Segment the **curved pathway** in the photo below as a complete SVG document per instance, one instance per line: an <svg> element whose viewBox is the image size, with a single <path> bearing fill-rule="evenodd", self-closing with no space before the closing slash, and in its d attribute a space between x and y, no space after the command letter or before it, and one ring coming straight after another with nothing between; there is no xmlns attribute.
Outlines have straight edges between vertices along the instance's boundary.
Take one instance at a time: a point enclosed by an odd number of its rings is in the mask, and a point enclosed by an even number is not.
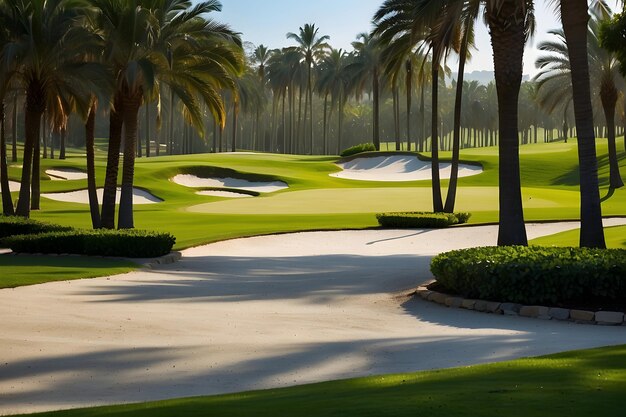
<svg viewBox="0 0 626 417"><path fill-rule="evenodd" d="M233 240L187 250L179 263L108 278L62 282L0 291L0 414L240 391L367 375L467 365L582 348L626 343L626 329L490 315L448 308L405 296L411 290L431 277L427 266L432 255L444 250L495 243L496 225L435 230L384 230L306 233ZM529 225L529 236L535 237L577 227L573 222L547 225Z"/></svg>

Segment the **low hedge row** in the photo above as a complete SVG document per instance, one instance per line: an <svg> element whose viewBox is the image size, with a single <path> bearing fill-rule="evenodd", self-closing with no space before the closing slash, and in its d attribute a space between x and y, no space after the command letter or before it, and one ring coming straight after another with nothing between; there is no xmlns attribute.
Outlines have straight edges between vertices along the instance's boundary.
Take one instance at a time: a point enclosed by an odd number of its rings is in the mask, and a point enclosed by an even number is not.
<svg viewBox="0 0 626 417"><path fill-rule="evenodd" d="M0 238L17 235L22 235L37 234L51 232L59 232L72 230L71 227L52 224L42 222L18 216L8 216L0 215Z"/></svg>
<svg viewBox="0 0 626 417"><path fill-rule="evenodd" d="M590 298L618 301L626 301L626 250L615 249L607 250L580 248L511 247L482 247L448 252L436 256L431 263L431 271L442 286L465 297L533 305L548 303L553 305L582 302Z"/></svg>
<svg viewBox="0 0 626 417"><path fill-rule="evenodd" d="M98 256L109 256L139 258L146 258L162 256L170 252L175 242L175 237L167 233L160 233L132 229L134 230L76 230L46 233L34 235L21 235L8 237L3 240L3 244L14 252L19 253L28 253L59 254L63 253Z"/></svg>
<svg viewBox="0 0 626 417"><path fill-rule="evenodd" d="M341 152L340 156L343 157L348 157L359 153L366 152L376 151L374 144L370 143L366 143L362 144L359 144L348 148Z"/></svg>
<svg viewBox="0 0 626 417"><path fill-rule="evenodd" d="M444 228L452 225L465 223L470 219L471 213L443 213L421 212L394 212L390 213L381 213L376 215L379 225L385 228Z"/></svg>

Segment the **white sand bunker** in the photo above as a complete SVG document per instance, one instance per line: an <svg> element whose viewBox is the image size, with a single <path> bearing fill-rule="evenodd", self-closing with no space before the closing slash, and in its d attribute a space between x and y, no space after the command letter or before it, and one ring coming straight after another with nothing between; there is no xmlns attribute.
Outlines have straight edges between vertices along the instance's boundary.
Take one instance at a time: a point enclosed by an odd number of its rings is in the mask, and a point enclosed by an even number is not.
<svg viewBox="0 0 626 417"><path fill-rule="evenodd" d="M386 156L359 158L336 164L344 170L337 173L330 174L330 176L339 178L355 180L389 182L401 182L423 180L431 180L431 165L429 161L422 161L415 156L407 155L391 155ZM478 175L484 171L481 167L472 165L460 164L458 174L459 177L464 177ZM442 179L449 179L451 174L451 163L440 163L440 174Z"/></svg>
<svg viewBox="0 0 626 417"><path fill-rule="evenodd" d="M11 192L16 192L20 190L21 185L19 182L13 181L9 181L9 188Z"/></svg>
<svg viewBox="0 0 626 417"><path fill-rule="evenodd" d="M60 193L48 193L42 194L42 197L57 201L85 204L89 204L88 193L86 189L76 191ZM144 190L133 188L133 204L143 205L144 204L154 204L164 201ZM101 204L103 196L103 189L97 189L98 200ZM116 196L116 204L119 204L121 191L119 187Z"/></svg>
<svg viewBox="0 0 626 417"><path fill-rule="evenodd" d="M44 172L49 176L50 176L51 180L76 180L87 179L87 173L78 170L72 169L49 169Z"/></svg>
<svg viewBox="0 0 626 417"><path fill-rule="evenodd" d="M235 192L230 191L212 190L207 190L203 191L200 191L195 194L206 196L218 197L229 198L248 198L253 197L253 195Z"/></svg>
<svg viewBox="0 0 626 417"><path fill-rule="evenodd" d="M264 193L269 193L278 191L289 188L287 184L281 181L266 182L258 181L249 181L244 179L230 178L201 178L197 176L189 174L178 174L172 178L172 181L180 185L193 188L202 188L217 187L234 189Z"/></svg>

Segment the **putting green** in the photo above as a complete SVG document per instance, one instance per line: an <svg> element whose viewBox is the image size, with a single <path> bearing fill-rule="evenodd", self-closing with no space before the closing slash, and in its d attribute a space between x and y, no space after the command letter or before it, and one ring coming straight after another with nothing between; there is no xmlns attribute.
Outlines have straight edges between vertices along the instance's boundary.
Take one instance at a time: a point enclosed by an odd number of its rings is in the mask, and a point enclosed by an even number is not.
<svg viewBox="0 0 626 417"><path fill-rule="evenodd" d="M249 215L254 214L330 214L373 213L393 211L425 211L432 210L432 198L430 188L409 188L389 187L383 188L322 189L289 192L240 201L225 200L191 206L185 210L194 213L231 214ZM574 208L578 203L578 194L573 191L526 188L523 194L525 208L537 209L562 207L566 204ZM490 211L498 209L498 187L464 187L458 191L457 206L458 211Z"/></svg>

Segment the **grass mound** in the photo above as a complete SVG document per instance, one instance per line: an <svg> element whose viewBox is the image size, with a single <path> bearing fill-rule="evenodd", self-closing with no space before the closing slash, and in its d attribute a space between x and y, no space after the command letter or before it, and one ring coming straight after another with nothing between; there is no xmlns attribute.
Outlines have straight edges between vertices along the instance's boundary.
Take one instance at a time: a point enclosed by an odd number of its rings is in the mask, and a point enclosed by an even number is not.
<svg viewBox="0 0 626 417"><path fill-rule="evenodd" d="M393 213L382 213L375 215L381 227L386 228L444 228L453 225L467 223L472 214L468 213L443 213L421 212L397 212Z"/></svg>
<svg viewBox="0 0 626 417"><path fill-rule="evenodd" d="M606 300L611 303L626 301L626 250L616 249L604 250L581 248L505 247L484 247L452 251L438 255L431 261L431 269L439 284L445 288L465 297L525 304L544 304L559 305L588 303L590 298L597 300Z"/></svg>

